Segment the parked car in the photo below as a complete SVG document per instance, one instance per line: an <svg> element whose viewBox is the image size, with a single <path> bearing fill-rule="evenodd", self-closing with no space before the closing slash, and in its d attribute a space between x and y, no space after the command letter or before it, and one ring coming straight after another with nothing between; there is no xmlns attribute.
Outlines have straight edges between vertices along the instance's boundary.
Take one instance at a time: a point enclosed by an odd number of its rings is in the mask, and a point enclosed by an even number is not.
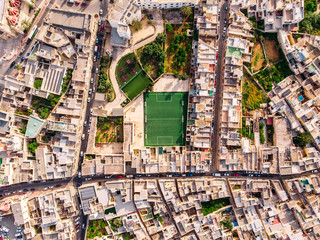
<svg viewBox="0 0 320 240"><path fill-rule="evenodd" d="M99 19L98 24L100 27L101 23L101 19Z"/></svg>
<svg viewBox="0 0 320 240"><path fill-rule="evenodd" d="M12 68L15 64L17 62L13 61L10 65L10 68Z"/></svg>
<svg viewBox="0 0 320 240"><path fill-rule="evenodd" d="M102 15L103 14L103 10L101 9L100 8L99 14Z"/></svg>
<svg viewBox="0 0 320 240"><path fill-rule="evenodd" d="M25 50L25 48L22 48L19 54L21 55Z"/></svg>
<svg viewBox="0 0 320 240"><path fill-rule="evenodd" d="M82 150L80 153L81 158L84 154L84 152Z"/></svg>

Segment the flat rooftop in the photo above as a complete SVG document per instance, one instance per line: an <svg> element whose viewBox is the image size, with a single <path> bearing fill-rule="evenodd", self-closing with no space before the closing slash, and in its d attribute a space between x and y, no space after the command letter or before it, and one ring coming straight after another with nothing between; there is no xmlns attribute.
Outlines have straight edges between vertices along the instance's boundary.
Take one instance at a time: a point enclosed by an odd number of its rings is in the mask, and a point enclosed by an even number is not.
<svg viewBox="0 0 320 240"><path fill-rule="evenodd" d="M62 10L52 9L50 13L50 18L49 23L64 28L83 31L85 30L89 30L90 20L90 16L82 13L71 12Z"/></svg>

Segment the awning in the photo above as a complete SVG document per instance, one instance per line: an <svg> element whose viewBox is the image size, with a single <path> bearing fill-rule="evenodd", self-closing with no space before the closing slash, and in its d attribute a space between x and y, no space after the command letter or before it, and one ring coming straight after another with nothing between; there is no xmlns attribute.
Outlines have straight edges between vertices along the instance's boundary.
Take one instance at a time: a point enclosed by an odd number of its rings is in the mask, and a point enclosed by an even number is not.
<svg viewBox="0 0 320 240"><path fill-rule="evenodd" d="M14 7L9 7L11 8L8 8L9 15L10 15L14 16L18 14L19 10L18 9Z"/></svg>
<svg viewBox="0 0 320 240"><path fill-rule="evenodd" d="M20 1L18 0L9 0L10 2L11 7L18 7L20 5Z"/></svg>
<svg viewBox="0 0 320 240"><path fill-rule="evenodd" d="M17 18L14 16L11 16L7 17L7 20L10 25L15 25L17 22Z"/></svg>

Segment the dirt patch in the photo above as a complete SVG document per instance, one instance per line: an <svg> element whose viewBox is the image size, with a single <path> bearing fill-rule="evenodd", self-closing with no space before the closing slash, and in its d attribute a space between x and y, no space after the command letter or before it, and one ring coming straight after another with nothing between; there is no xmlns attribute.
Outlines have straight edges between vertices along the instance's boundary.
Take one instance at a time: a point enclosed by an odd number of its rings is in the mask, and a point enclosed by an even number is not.
<svg viewBox="0 0 320 240"><path fill-rule="evenodd" d="M130 29L133 34L132 41L132 43L133 45L142 40L148 37L149 36L151 36L155 33L155 29L152 25L148 23L149 21L150 20L146 17L148 16L144 16L142 20L141 21L141 29L137 31L136 32L132 26L130 26Z"/></svg>
<svg viewBox="0 0 320 240"><path fill-rule="evenodd" d="M260 43L261 42L256 42L254 45L252 60L252 67L255 71L258 70L259 70L264 66L265 60L262 47Z"/></svg>
<svg viewBox="0 0 320 240"><path fill-rule="evenodd" d="M265 44L266 52L268 58L271 62L275 62L279 60L280 56L279 55L279 51L276 46L277 46L277 41L273 40L264 39Z"/></svg>

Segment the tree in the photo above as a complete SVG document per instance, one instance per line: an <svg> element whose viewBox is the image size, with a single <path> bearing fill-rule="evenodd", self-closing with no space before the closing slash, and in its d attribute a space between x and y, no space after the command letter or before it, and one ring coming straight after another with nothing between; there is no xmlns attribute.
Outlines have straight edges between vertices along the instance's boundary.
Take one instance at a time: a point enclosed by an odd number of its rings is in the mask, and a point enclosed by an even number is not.
<svg viewBox="0 0 320 240"><path fill-rule="evenodd" d="M137 31L138 31L142 29L142 25L141 22L135 19L135 20L132 21L132 26L136 32Z"/></svg>
<svg viewBox="0 0 320 240"><path fill-rule="evenodd" d="M122 222L120 218L116 218L111 221L111 225L115 227L115 228L119 228L123 226Z"/></svg>
<svg viewBox="0 0 320 240"><path fill-rule="evenodd" d="M192 8L188 6L185 6L181 8L181 13L185 16L187 16L191 14L192 12Z"/></svg>
<svg viewBox="0 0 320 240"><path fill-rule="evenodd" d="M308 132L302 132L304 133L299 132L297 136L293 138L293 140L294 144L302 148L304 148L306 145L311 143L313 139L310 133Z"/></svg>
<svg viewBox="0 0 320 240"><path fill-rule="evenodd" d="M33 154L34 156L35 152L35 151L38 147L39 146L35 139L28 144L28 148L29 152Z"/></svg>
<svg viewBox="0 0 320 240"><path fill-rule="evenodd" d="M169 32L171 32L173 28L171 24L167 24L166 26L166 30Z"/></svg>
<svg viewBox="0 0 320 240"><path fill-rule="evenodd" d="M165 42L167 35L164 33L159 33L156 38L156 42L160 44L166 43Z"/></svg>
<svg viewBox="0 0 320 240"><path fill-rule="evenodd" d="M308 12L314 12L316 10L316 6L314 2L312 1L305 1L305 11Z"/></svg>
<svg viewBox="0 0 320 240"><path fill-rule="evenodd" d="M154 83L153 82L149 84L148 85L146 89L147 92L152 92L153 90Z"/></svg>

